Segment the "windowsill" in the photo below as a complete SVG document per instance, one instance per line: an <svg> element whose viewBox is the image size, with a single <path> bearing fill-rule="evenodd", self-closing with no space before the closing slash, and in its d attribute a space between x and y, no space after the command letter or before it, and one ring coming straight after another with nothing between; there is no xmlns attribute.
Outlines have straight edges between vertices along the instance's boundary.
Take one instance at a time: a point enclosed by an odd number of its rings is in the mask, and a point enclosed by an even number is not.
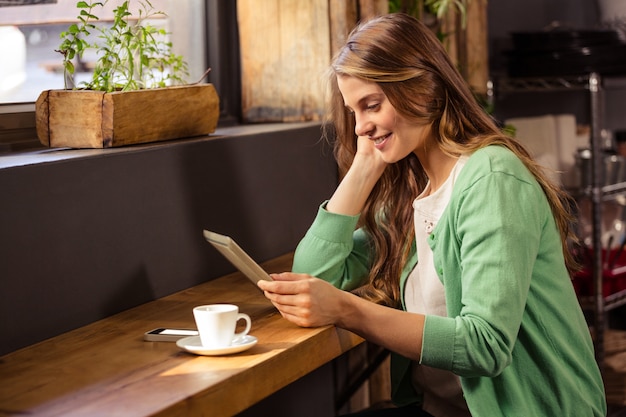
<svg viewBox="0 0 626 417"><path fill-rule="evenodd" d="M5 155L0 155L0 169L4 169L64 161L76 159L94 158L123 153L146 152L157 148L181 146L202 141L213 140L237 136L246 136L271 132L276 132L316 125L321 126L320 122L298 122L296 123L276 123L232 126L219 128L211 135L198 137L173 140L121 147L102 149L49 148L10 153Z"/></svg>
<svg viewBox="0 0 626 417"><path fill-rule="evenodd" d="M31 103L20 103L0 104L0 114L9 113L15 113L30 112L35 113L35 102Z"/></svg>

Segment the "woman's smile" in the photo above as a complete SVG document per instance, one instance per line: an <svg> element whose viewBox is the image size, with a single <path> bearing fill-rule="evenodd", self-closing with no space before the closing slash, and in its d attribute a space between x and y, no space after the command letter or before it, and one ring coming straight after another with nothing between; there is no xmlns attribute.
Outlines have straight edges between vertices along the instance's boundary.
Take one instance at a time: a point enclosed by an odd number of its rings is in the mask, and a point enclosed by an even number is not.
<svg viewBox="0 0 626 417"><path fill-rule="evenodd" d="M392 132L382 136L374 137L370 137L370 138L374 143L376 148L380 150L382 150L382 149L388 138L390 138L392 134Z"/></svg>

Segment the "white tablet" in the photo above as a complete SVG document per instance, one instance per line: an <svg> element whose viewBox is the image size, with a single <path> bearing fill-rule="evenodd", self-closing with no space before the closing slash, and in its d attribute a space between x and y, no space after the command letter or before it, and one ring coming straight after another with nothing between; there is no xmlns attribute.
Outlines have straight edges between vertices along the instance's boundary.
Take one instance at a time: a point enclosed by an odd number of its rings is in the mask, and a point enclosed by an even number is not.
<svg viewBox="0 0 626 417"><path fill-rule="evenodd" d="M248 278L255 284L260 280L271 280L271 277L230 237L213 232L205 230L203 232L205 239L210 243Z"/></svg>

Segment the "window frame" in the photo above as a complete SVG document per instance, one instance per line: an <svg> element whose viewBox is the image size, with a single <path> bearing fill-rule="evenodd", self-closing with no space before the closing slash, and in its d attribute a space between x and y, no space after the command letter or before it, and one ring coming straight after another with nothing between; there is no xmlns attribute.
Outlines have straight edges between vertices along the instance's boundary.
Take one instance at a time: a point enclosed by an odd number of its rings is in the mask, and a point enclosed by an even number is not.
<svg viewBox="0 0 626 417"><path fill-rule="evenodd" d="M206 78L206 82L212 83L215 87L220 98L220 113L219 126L229 126L239 124L241 119L241 94L239 50L237 23L237 10L236 1L230 0L205 0L204 5L204 51L200 51L211 70ZM35 102L29 103L12 103L0 104L0 155L7 153L42 148L37 138L36 125Z"/></svg>

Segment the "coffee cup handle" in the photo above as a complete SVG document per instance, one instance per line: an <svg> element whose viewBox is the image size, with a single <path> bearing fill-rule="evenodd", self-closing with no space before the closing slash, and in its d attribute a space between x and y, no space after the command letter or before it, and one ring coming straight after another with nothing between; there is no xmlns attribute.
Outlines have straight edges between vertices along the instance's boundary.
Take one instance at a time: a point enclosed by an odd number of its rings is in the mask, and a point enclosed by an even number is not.
<svg viewBox="0 0 626 417"><path fill-rule="evenodd" d="M250 317L246 314L242 313L238 313L237 317L237 321L244 319L246 322L246 328L241 332L237 333L234 335L234 339L247 335L250 330L251 326L251 321Z"/></svg>

